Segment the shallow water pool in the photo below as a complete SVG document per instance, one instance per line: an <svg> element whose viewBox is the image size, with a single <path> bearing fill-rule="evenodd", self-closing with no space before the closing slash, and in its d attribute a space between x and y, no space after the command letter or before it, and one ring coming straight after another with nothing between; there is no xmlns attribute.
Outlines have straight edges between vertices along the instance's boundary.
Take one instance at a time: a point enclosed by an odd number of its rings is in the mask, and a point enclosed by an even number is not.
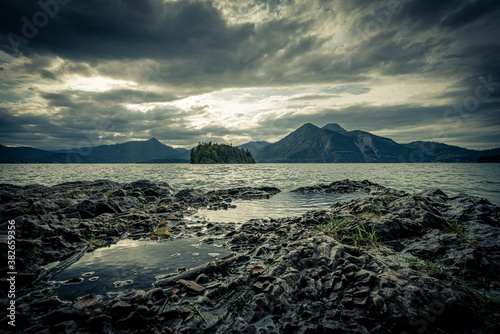
<svg viewBox="0 0 500 334"><path fill-rule="evenodd" d="M235 200L231 204L237 207L225 210L210 210L206 209L200 210L191 217L187 217L191 222L198 221L203 221L225 223L243 223L251 219L265 219L274 218L293 217L302 215L309 211L328 209L335 203L340 203L349 201L354 199L368 197L369 195L361 192L357 192L345 194L331 193L314 193L306 194L290 192L281 192L268 199L249 200Z"/></svg>
<svg viewBox="0 0 500 334"><path fill-rule="evenodd" d="M55 292L62 300L74 300L78 297L92 293L110 296L129 289L151 289L157 277L171 273L176 273L179 268L192 268L212 260L231 254L230 250L219 245L209 244L203 244L196 238L159 241L125 239L108 247L98 249L93 252L87 253L76 262L54 275L51 280L58 285Z"/></svg>

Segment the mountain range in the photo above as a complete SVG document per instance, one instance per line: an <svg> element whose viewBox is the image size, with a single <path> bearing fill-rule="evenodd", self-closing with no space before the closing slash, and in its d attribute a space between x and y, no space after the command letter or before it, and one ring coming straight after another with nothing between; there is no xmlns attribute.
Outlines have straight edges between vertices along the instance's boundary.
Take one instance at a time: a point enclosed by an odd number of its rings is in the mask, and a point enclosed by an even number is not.
<svg viewBox="0 0 500 334"><path fill-rule="evenodd" d="M399 144L389 138L382 137L360 130L348 131L333 122L320 128L308 122L275 143L260 141L249 142L238 147L249 151L258 163L376 163L399 162L475 162L479 160L486 161L492 160L483 158L500 155L500 148L488 150L472 150L440 143L417 141L406 144ZM51 151L43 150L27 147L8 147L0 145L0 163L160 163L188 163L190 158L190 150L182 148L174 148L160 142L154 138L144 141L133 141L120 144Z"/></svg>
<svg viewBox="0 0 500 334"><path fill-rule="evenodd" d="M476 162L480 157L500 154L500 148L489 150L471 150L455 146L439 143L418 141L407 144L400 144L389 138L377 136L368 132L358 130L352 131L347 131L338 124L332 123L320 128L308 122L277 142L263 147L255 154L256 162L281 163L386 163L409 162Z"/></svg>
<svg viewBox="0 0 500 334"><path fill-rule="evenodd" d="M41 150L28 147L8 147L0 145L0 163L189 163L190 151L183 148L174 148L161 143L156 138L152 138L146 141L133 141L120 144L110 145L103 145L92 147L84 147L76 149L59 150L53 151Z"/></svg>

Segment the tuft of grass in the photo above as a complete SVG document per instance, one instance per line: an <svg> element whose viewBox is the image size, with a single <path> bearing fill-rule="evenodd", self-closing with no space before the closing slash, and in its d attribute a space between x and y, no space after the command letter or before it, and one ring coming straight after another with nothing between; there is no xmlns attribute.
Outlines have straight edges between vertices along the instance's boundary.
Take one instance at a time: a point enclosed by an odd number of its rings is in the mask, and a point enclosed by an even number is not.
<svg viewBox="0 0 500 334"><path fill-rule="evenodd" d="M138 203L137 206L139 208L144 208L144 204L142 203Z"/></svg>
<svg viewBox="0 0 500 334"><path fill-rule="evenodd" d="M30 208L23 207L19 207L17 211L20 214L27 214L31 211Z"/></svg>
<svg viewBox="0 0 500 334"><path fill-rule="evenodd" d="M104 241L100 239L96 238L94 234L92 234L89 239L85 239L81 238L81 243L82 245L90 248L90 249L94 249L103 245L104 243Z"/></svg>
<svg viewBox="0 0 500 334"><path fill-rule="evenodd" d="M35 246L26 250L26 259L32 261L36 261L40 259L42 254L42 248L39 246Z"/></svg>
<svg viewBox="0 0 500 334"><path fill-rule="evenodd" d="M467 285L463 282L459 282L459 283L467 294L471 297L473 303L476 315L482 318L488 322L490 327L495 328L500 326L500 300L494 296L488 293L487 289L483 288L482 291L479 290Z"/></svg>
<svg viewBox="0 0 500 334"><path fill-rule="evenodd" d="M378 216L382 216L381 207L377 205L374 205L372 209L373 212Z"/></svg>
<svg viewBox="0 0 500 334"><path fill-rule="evenodd" d="M368 251L370 251L384 255L395 255L394 251L389 247L382 243L380 237L376 233L374 225L369 228L361 223L353 232L350 237L351 241L354 245L354 246L363 248Z"/></svg>
<svg viewBox="0 0 500 334"><path fill-rule="evenodd" d="M371 229L366 226L362 224L358 226L357 227L356 229L353 233L351 237L353 241L355 246L377 246L379 243L379 239L377 235L376 234L375 227L371 225Z"/></svg>
<svg viewBox="0 0 500 334"><path fill-rule="evenodd" d="M377 205L372 205L372 207L363 211L360 216L364 218L373 218L382 216L381 207Z"/></svg>
<svg viewBox="0 0 500 334"><path fill-rule="evenodd" d="M167 207L171 207L174 204L173 201L172 201L168 199L167 200L163 200L159 203Z"/></svg>
<svg viewBox="0 0 500 334"><path fill-rule="evenodd" d="M343 232L348 223L352 220L347 218L343 219L339 220L339 219L332 218L331 220L326 223L318 226L313 229L318 232L322 232L331 236L338 238L341 232Z"/></svg>
<svg viewBox="0 0 500 334"><path fill-rule="evenodd" d="M423 270L425 271L430 275L441 273L445 270L445 266L443 262L437 263L430 261L426 261L422 260L418 257L413 257L415 258L405 258L405 261L419 270Z"/></svg>
<svg viewBox="0 0 500 334"><path fill-rule="evenodd" d="M448 221L446 218L442 217L442 218L446 224L445 230L449 231L450 232L458 234L461 238L466 239L468 238L467 233L465 229L459 225L458 224L456 221Z"/></svg>
<svg viewBox="0 0 500 334"><path fill-rule="evenodd" d="M273 256L270 252L268 252L263 256L265 257L264 262L265 264L270 265L274 263L275 261L275 260Z"/></svg>

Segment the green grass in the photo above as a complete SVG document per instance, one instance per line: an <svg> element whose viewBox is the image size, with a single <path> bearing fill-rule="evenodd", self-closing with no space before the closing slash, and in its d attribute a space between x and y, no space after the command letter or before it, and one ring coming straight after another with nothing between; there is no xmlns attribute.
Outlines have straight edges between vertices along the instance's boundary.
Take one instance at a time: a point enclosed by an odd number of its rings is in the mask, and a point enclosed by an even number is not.
<svg viewBox="0 0 500 334"><path fill-rule="evenodd" d="M265 257L264 262L265 264L270 265L274 263L275 261L275 260L273 256L270 252L268 252L263 256Z"/></svg>
<svg viewBox="0 0 500 334"><path fill-rule="evenodd" d="M379 239L376 233L374 225L369 228L362 224L356 227L356 229L351 236L351 238L355 246L375 246L379 243Z"/></svg>
<svg viewBox="0 0 500 334"><path fill-rule="evenodd" d="M377 205L371 205L373 206L369 209L364 210L360 215L363 218L372 218L379 217L383 215L381 209L381 207Z"/></svg>
<svg viewBox="0 0 500 334"><path fill-rule="evenodd" d="M331 218L327 223L320 225L319 225L313 230L317 232L322 232L329 235L334 237L337 238L339 237L341 232L345 231L345 229L347 225L352 220L347 218L339 220L340 219Z"/></svg>
<svg viewBox="0 0 500 334"><path fill-rule="evenodd" d="M81 243L82 245L90 248L90 249L94 249L103 245L104 243L104 241L100 239L96 238L94 234L92 234L89 239L81 239Z"/></svg>
<svg viewBox="0 0 500 334"><path fill-rule="evenodd" d="M35 246L26 250L26 259L31 261L35 261L39 260L42 254L42 248L39 246Z"/></svg>
<svg viewBox="0 0 500 334"><path fill-rule="evenodd" d="M483 288L482 291L471 287L462 282L459 282L462 287L469 296L474 300L473 303L475 307L475 313L489 323L489 327L494 328L492 327L498 328L500 325L500 300L488 294L486 289Z"/></svg>
<svg viewBox="0 0 500 334"><path fill-rule="evenodd" d="M29 208L23 207L19 207L17 211L18 211L19 214L26 214L30 212L31 210Z"/></svg>
<svg viewBox="0 0 500 334"><path fill-rule="evenodd" d="M351 233L350 240L354 246L363 248L367 251L378 253L385 255L393 255L395 254L393 250L381 242L381 238L377 234L375 230L375 226L368 227L362 223L361 225L357 226L355 230Z"/></svg>
<svg viewBox="0 0 500 334"><path fill-rule="evenodd" d="M461 238L466 239L468 238L467 233L465 229L459 225L458 224L456 221L448 221L446 218L442 217L442 218L446 224L445 229L446 230L450 232L458 234Z"/></svg>
<svg viewBox="0 0 500 334"><path fill-rule="evenodd" d="M405 258L405 261L409 264L417 268L417 269L426 271L429 275L433 275L436 274L441 273L445 270L445 266L443 262L437 263L430 261L426 261L422 260L418 257L413 257L415 258Z"/></svg>

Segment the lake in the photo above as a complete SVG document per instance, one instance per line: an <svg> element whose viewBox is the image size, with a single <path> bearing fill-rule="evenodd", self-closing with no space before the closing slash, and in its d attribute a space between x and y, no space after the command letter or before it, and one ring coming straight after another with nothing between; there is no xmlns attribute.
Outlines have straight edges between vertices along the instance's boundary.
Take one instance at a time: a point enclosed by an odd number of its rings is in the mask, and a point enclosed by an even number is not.
<svg viewBox="0 0 500 334"><path fill-rule="evenodd" d="M344 179L361 180L369 180L390 187L410 192L436 188L441 189L449 195L463 193L483 197L500 206L500 164L454 163L422 163L410 164L399 163L395 164L268 164L222 165L160 164L0 164L0 183L8 183L20 185L35 184L51 185L71 181L106 179L123 183L144 179L163 181L180 188L220 189L247 186L274 186L284 191L288 191L303 186L326 183Z"/></svg>

